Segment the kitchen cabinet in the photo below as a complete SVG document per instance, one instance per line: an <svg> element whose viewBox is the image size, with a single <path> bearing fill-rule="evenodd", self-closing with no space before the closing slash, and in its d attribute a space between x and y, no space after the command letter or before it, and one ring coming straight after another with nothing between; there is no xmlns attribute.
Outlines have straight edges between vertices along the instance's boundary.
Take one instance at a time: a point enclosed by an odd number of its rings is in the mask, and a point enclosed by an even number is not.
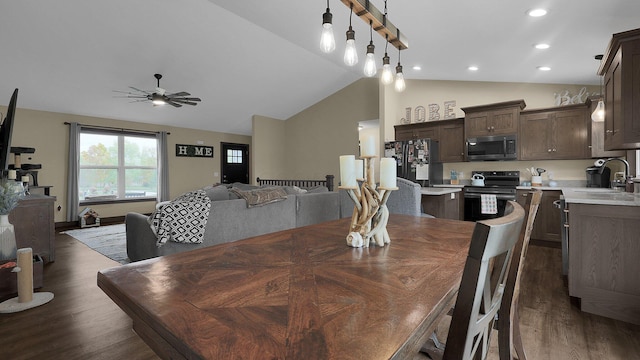
<svg viewBox="0 0 640 360"><path fill-rule="evenodd" d="M34 254L39 254L46 261L55 261L55 248L54 207L55 197L35 194L26 196L19 201L18 206L11 211L9 215L9 221L14 225L17 247L22 248L28 247L32 248Z"/></svg>
<svg viewBox="0 0 640 360"><path fill-rule="evenodd" d="M439 126L439 141L440 161L444 163L449 162L462 162L465 158L465 153L464 146L465 142L464 137L464 119L457 119L455 120L451 120L443 121Z"/></svg>
<svg viewBox="0 0 640 360"><path fill-rule="evenodd" d="M580 299L580 307L583 311L640 325L640 260L640 247L637 234L640 227L640 206L603 205L595 204L570 203L568 212L569 232L568 249L569 253L568 274L569 295Z"/></svg>
<svg viewBox="0 0 640 360"><path fill-rule="evenodd" d="M620 33L614 34L606 51L598 71L599 75L604 76L605 98L605 121L604 146L606 150L640 149L640 97L640 38L640 28Z"/></svg>
<svg viewBox="0 0 640 360"><path fill-rule="evenodd" d="M400 141L424 138L436 139L439 143L440 162L460 162L464 161L464 119L460 118L459 119L445 120L427 122L395 126L395 137L396 141Z"/></svg>
<svg viewBox="0 0 640 360"><path fill-rule="evenodd" d="M626 155L625 151L617 150L607 151L604 147L604 142L605 122L598 122L590 121L590 142L591 158L621 157ZM586 103L589 107L589 114L593 113L597 106L598 101L603 98L599 96L592 96L587 99Z"/></svg>
<svg viewBox="0 0 640 360"><path fill-rule="evenodd" d="M553 205L554 201L559 200L562 193L560 190L544 190L531 234L531 239L548 242L550 246L559 247L561 242L561 235L560 210ZM525 190L519 189L517 192L517 202L524 207L530 190Z"/></svg>
<svg viewBox="0 0 640 360"><path fill-rule="evenodd" d="M569 159L585 159L591 157L590 138L589 134L590 124L590 106L586 104L578 104L559 107L526 111L520 114L520 134L519 138L520 148L519 160L546 160Z"/></svg>
<svg viewBox="0 0 640 360"><path fill-rule="evenodd" d="M526 105L523 100L512 101L485 105L461 108L465 113L464 124L465 122L465 138L471 138L482 136L505 135L517 135L519 126L519 116L520 112Z"/></svg>
<svg viewBox="0 0 640 360"><path fill-rule="evenodd" d="M434 216L437 218L451 219L456 220L463 220L463 214L460 210L462 199L462 192L454 192L440 195L422 195L422 204L423 212Z"/></svg>
<svg viewBox="0 0 640 360"><path fill-rule="evenodd" d="M438 125L433 122L425 122L421 123L416 123L412 124L402 125L395 126L395 137L396 141L400 141L420 139L428 138L433 139L439 139Z"/></svg>

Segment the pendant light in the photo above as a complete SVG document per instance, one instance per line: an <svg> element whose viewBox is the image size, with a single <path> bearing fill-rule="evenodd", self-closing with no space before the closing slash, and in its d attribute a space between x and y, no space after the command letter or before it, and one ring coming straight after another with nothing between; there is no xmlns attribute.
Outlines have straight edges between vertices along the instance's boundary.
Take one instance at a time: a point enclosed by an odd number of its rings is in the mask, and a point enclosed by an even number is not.
<svg viewBox="0 0 640 360"><path fill-rule="evenodd" d="M393 77L392 68L390 64L390 58L387 53L388 37L387 35L386 39L387 41L385 45L385 54L383 58L383 65L381 77L381 83L385 85L390 85L393 81Z"/></svg>
<svg viewBox="0 0 640 360"><path fill-rule="evenodd" d="M377 68L375 59L374 54L375 47L372 39L372 22L370 19L370 42L367 47L365 64L364 65L364 73L367 77L371 77L375 76L377 72Z"/></svg>
<svg viewBox="0 0 640 360"><path fill-rule="evenodd" d="M400 49L398 49L399 51L398 66L397 64L396 69L395 90L398 92L403 92L406 88L405 80L404 79L402 66L400 60Z"/></svg>
<svg viewBox="0 0 640 360"><path fill-rule="evenodd" d="M329 0L327 0L327 6L326 11L323 15L322 31L320 45L321 51L325 53L332 53L335 49L335 38L333 33L332 24L332 15L330 11L329 4Z"/></svg>
<svg viewBox="0 0 640 360"><path fill-rule="evenodd" d="M601 76L601 87L600 92L602 97L598 102L596 108L593 112L591 116L592 121L597 122L604 122L605 118L605 104L603 100L604 96L603 91L603 81ZM601 55L596 55L595 58L597 60L602 60L603 56Z"/></svg>
<svg viewBox="0 0 640 360"><path fill-rule="evenodd" d="M348 31L346 33L346 47L344 55L344 60L345 64L349 66L353 66L358 63L358 57L355 45L355 31L353 30L351 20L353 12L353 3L351 3L350 10L351 8L349 27Z"/></svg>

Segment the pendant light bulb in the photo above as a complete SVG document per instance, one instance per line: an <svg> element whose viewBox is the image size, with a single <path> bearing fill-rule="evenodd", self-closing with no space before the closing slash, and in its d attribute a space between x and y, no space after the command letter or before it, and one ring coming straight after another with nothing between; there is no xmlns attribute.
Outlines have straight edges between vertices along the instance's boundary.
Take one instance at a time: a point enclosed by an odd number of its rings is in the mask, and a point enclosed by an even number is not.
<svg viewBox="0 0 640 360"><path fill-rule="evenodd" d="M375 59L374 55L374 51L375 45L374 47L372 40L367 47L367 49L366 58L364 66L364 73L367 77L371 77L375 76L377 72L377 68Z"/></svg>
<svg viewBox="0 0 640 360"><path fill-rule="evenodd" d="M344 55L344 60L345 64L349 66L355 66L358 62L358 57L356 48L355 43L355 32L352 28L352 26L349 26L349 30L346 33L347 39L346 43L346 47Z"/></svg>
<svg viewBox="0 0 640 360"><path fill-rule="evenodd" d="M385 53L385 55L383 58L383 65L381 79L381 83L385 85L390 85L393 81L393 76L392 67L390 64L390 60L389 56Z"/></svg>
<svg viewBox="0 0 640 360"><path fill-rule="evenodd" d="M406 88L406 86L402 70L402 67L399 62L397 67L396 65L396 68L395 90L398 92L403 92Z"/></svg>
<svg viewBox="0 0 640 360"><path fill-rule="evenodd" d="M329 7L327 7L326 11L323 15L322 31L321 36L320 47L322 52L327 53L332 53L335 49L335 39L332 26L332 15L330 11Z"/></svg>
<svg viewBox="0 0 640 360"><path fill-rule="evenodd" d="M596 108L592 114L591 117L592 121L597 122L604 122L605 118L605 105L603 100L599 100Z"/></svg>

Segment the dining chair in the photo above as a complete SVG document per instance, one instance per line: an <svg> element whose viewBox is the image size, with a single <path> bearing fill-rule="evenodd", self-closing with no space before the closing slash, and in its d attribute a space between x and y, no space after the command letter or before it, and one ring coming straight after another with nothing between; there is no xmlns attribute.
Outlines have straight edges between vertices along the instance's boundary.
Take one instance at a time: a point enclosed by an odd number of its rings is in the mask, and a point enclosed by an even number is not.
<svg viewBox="0 0 640 360"><path fill-rule="evenodd" d="M523 267L534 223L543 194L541 190L534 190L529 192L524 208L525 212L526 224L522 229L520 234L519 239L514 248L514 254L511 260L504 293L501 306L498 313L498 319L497 323L499 356L501 360L511 360L515 358L522 360L526 360L526 355L522 342L519 324L519 313L518 304ZM517 357L514 357L514 352Z"/></svg>
<svg viewBox="0 0 640 360"><path fill-rule="evenodd" d="M441 345L434 334L420 350L433 359L453 359L458 360L485 359L488 353L490 338L496 316L501 305L506 284L509 265L514 252L514 248L518 240L525 214L524 209L514 201L508 201L503 217L476 222L450 324L446 344Z"/></svg>

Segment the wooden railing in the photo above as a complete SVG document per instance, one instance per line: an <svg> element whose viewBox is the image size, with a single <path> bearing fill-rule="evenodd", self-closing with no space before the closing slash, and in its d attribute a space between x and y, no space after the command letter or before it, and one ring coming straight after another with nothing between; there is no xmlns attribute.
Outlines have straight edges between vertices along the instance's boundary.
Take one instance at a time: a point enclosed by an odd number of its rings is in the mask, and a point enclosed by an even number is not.
<svg viewBox="0 0 640 360"><path fill-rule="evenodd" d="M334 187L334 175L326 175L326 178L323 180L300 180L278 179L262 179L258 177L257 180L258 185L291 186L295 186L306 189L318 186L326 186L329 191L333 191Z"/></svg>

